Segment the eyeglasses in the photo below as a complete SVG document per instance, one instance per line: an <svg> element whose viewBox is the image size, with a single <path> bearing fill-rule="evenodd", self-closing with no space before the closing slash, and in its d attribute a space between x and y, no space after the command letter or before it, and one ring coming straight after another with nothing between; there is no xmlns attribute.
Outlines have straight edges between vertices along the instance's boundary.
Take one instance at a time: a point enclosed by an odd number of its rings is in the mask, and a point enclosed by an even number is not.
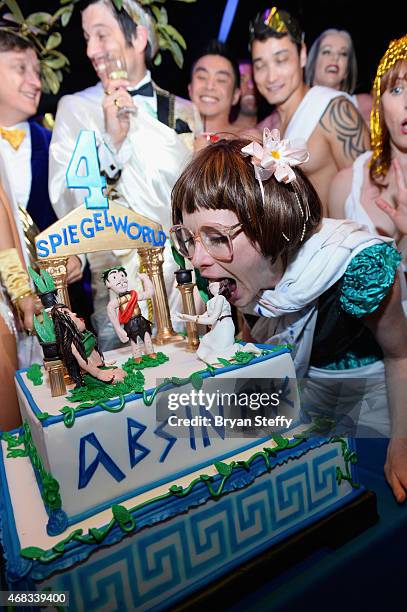
<svg viewBox="0 0 407 612"><path fill-rule="evenodd" d="M238 223L232 226L224 226L220 224L213 224L210 226L202 226L195 235L184 225L175 225L170 230L170 235L175 249L184 257L188 259L192 259L195 252L196 241L199 240L207 252L215 259L221 261L231 261L233 256L233 249L232 240L242 229L242 224Z"/></svg>

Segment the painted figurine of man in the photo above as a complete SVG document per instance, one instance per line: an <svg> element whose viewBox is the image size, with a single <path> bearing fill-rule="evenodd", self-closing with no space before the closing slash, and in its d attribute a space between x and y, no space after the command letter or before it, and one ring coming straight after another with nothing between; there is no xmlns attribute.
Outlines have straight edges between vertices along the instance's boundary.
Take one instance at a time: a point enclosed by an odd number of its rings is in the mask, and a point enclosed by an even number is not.
<svg viewBox="0 0 407 612"><path fill-rule="evenodd" d="M107 313L115 331L121 342L126 343L130 339L133 357L137 363L141 362L143 353L152 358L156 357L151 337L151 323L141 313L139 302L151 299L154 293L153 285L147 274L139 272L138 276L143 285L143 292L128 289L128 279L126 270L122 266L104 271L103 280L106 286L114 294L107 305Z"/></svg>

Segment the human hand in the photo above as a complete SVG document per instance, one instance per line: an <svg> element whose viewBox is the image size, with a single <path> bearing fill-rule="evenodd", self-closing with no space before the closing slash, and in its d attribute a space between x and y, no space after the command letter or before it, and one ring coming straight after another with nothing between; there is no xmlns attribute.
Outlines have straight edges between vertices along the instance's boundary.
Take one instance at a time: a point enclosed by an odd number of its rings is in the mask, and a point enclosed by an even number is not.
<svg viewBox="0 0 407 612"><path fill-rule="evenodd" d="M33 318L34 314L38 315L42 310L42 306L38 296L33 295L29 295L18 300L18 307L22 315L22 319L23 325L26 330L30 332L33 330Z"/></svg>
<svg viewBox="0 0 407 612"><path fill-rule="evenodd" d="M130 127L130 117L128 113L118 111L127 107L131 108L134 106L132 98L126 88L130 85L129 81L125 79L111 79L106 82L105 89L105 94L103 102L103 108L106 132L108 133L117 152L126 138Z"/></svg>
<svg viewBox="0 0 407 612"><path fill-rule="evenodd" d="M127 334L124 329L121 329L119 333L118 332L118 336L121 342L124 343L128 342L129 338Z"/></svg>
<svg viewBox="0 0 407 612"><path fill-rule="evenodd" d="M407 234L407 187L399 161L394 158L391 165L394 171L396 182L396 192L395 197L396 203L396 207L392 207L387 201L380 197L375 200L377 206L391 218L399 231L403 234Z"/></svg>
<svg viewBox="0 0 407 612"><path fill-rule="evenodd" d="M386 479L392 490L397 502L402 503L406 500L407 480L407 438L392 438L390 441L387 452L386 462L384 468Z"/></svg>
<svg viewBox="0 0 407 612"><path fill-rule="evenodd" d="M79 257L73 255L68 258L66 269L67 273L67 283L70 284L77 281L81 280L83 274L82 267L82 263Z"/></svg>

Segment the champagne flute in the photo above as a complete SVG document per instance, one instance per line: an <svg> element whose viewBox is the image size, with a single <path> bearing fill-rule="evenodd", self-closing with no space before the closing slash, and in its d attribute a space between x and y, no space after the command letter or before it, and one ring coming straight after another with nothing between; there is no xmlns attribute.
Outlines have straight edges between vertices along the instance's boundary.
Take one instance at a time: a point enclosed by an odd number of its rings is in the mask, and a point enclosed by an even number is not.
<svg viewBox="0 0 407 612"><path fill-rule="evenodd" d="M122 79L128 80L128 73L124 57L118 52L108 52L104 55L103 62L103 70L111 81ZM134 114L138 111L135 106L126 106L124 107L118 107L118 116L125 114Z"/></svg>

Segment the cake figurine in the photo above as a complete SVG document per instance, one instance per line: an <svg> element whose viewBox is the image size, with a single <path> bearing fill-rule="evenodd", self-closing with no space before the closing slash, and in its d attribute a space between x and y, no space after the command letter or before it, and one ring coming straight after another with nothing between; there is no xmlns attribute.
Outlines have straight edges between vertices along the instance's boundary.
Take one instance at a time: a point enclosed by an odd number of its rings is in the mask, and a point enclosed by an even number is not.
<svg viewBox="0 0 407 612"><path fill-rule="evenodd" d="M58 351L72 380L79 386L83 386L83 372L87 373L100 381L107 383L121 382L126 377L126 372L120 368L112 367L115 362L105 363L103 355L98 347L96 335L86 329L84 321L62 304L56 304L51 311L51 317L54 325L56 342Z"/></svg>
<svg viewBox="0 0 407 612"><path fill-rule="evenodd" d="M192 315L181 313L177 313L177 317L184 321L188 321L211 326L211 330L202 337L197 352L197 356L204 362L212 365L222 359L230 359L234 357L237 352L249 352L257 355L261 354L261 350L253 344L242 345L235 342L235 327L232 317L230 304L227 300L228 292L228 286L227 281L209 282L209 290L213 297L207 301L205 313L198 315Z"/></svg>
<svg viewBox="0 0 407 612"><path fill-rule="evenodd" d="M136 277L142 281L143 291L129 290L127 273L124 267L117 267L104 271L103 280L107 288L111 290L113 296L107 307L108 316L119 339L124 343L130 341L134 360L139 363L142 359L143 354L148 355L151 359L156 357L151 337L151 322L143 316L140 309L139 303L152 298L154 293L153 285L148 275L140 272Z"/></svg>

